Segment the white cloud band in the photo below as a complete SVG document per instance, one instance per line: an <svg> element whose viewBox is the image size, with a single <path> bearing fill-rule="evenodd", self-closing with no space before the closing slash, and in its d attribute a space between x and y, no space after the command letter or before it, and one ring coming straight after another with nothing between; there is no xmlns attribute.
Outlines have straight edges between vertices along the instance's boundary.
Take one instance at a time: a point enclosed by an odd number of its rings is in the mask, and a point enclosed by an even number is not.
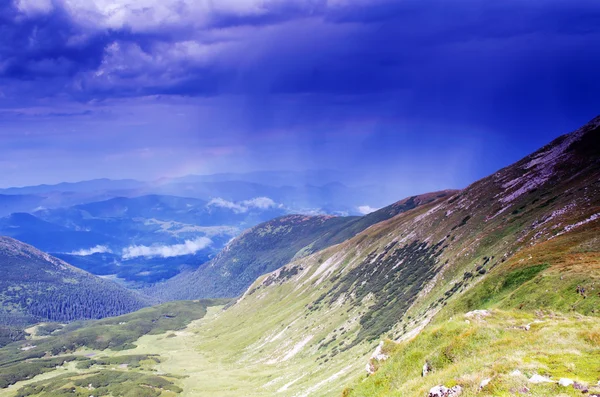
<svg viewBox="0 0 600 397"><path fill-rule="evenodd" d="M201 237L194 240L187 240L181 244L154 246L133 245L123 249L122 255L123 259L130 259L138 257L159 257L166 258L178 256L195 254L197 252L211 245L213 241L205 237Z"/></svg>

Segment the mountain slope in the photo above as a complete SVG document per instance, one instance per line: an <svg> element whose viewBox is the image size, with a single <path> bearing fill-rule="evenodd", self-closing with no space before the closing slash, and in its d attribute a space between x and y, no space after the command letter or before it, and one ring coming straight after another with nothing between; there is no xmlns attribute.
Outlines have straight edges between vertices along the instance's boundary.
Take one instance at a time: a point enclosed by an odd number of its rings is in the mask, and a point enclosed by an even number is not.
<svg viewBox="0 0 600 397"><path fill-rule="evenodd" d="M204 395L292 396L339 395L346 384L364 373L369 357L381 337L407 341L425 328L424 335L446 325L446 319L502 300L510 318L506 324L521 324L544 309L563 313L571 319L563 326L577 331L576 315L591 326L598 323L600 264L600 163L595 144L599 133L600 118L577 131L560 138L519 162L475 183L452 197L441 198L374 225L347 241L299 259L257 280L235 304L204 325L190 328L193 337L182 338L182 343L198 346L195 354L203 359L190 370L194 379L206 379L202 374L208 370L211 378L201 385L192 380L182 382L184 389ZM396 391L405 379L392 374L392 368L355 388L355 395L405 395ZM426 379L412 395L421 395L438 381L460 382L472 393L473 382L455 378L443 367L436 370L439 376ZM411 375L419 371L425 362L409 357ZM544 372L544 359L531 361L531 371ZM483 343L480 350L464 350L466 354L485 356ZM451 358L458 366L464 355L458 350ZM573 376L589 380L589 376L574 367ZM594 351L581 348L582 357L587 360ZM584 299L576 287L583 286L588 293ZM537 395L550 395L547 385ZM219 372L209 370L226 362ZM484 332L494 332L496 321ZM502 341L510 352L510 339ZM175 349L177 339L168 343ZM550 321L540 313L540 321Z"/></svg>
<svg viewBox="0 0 600 397"><path fill-rule="evenodd" d="M149 335L138 339L135 354L159 354L161 362L155 366L158 372L185 376L172 378L186 396L340 396L425 396L434 385L461 386L465 396L486 395L515 395L522 391L531 396L582 395L576 388L561 388L556 383L534 384L526 379L534 374L570 378L590 386L599 379L598 335L600 298L600 158L599 153L600 117L571 134L562 137L515 164L477 182L454 195L437 198L374 225L343 242L302 257L256 280L243 296L224 311L211 310L205 318L172 335ZM376 357L391 356L386 362L370 358L380 339L390 338ZM432 373L424 378L419 375L426 361L431 365ZM52 390L52 381L44 377L37 386ZM45 375L60 380L64 370ZM365 364L376 374L366 379ZM485 378L490 380L479 393L479 386ZM480 308L491 312L466 313ZM522 375L510 376L517 368ZM121 353L104 352L122 358Z"/></svg>
<svg viewBox="0 0 600 397"><path fill-rule="evenodd" d="M82 319L99 318L127 313L149 305L144 298L112 282L101 279L71 266L64 262L23 243L8 237L0 237L0 299L2 306L0 313L0 323L12 325L22 325L38 321L48 320L61 322Z"/></svg>
<svg viewBox="0 0 600 397"><path fill-rule="evenodd" d="M410 197L362 217L342 217L293 215L277 218L259 225L243 233L226 246L215 258L191 273L184 273L164 283L151 288L147 292L156 297L165 300L231 297L239 295L258 277L279 268L294 259L303 257L330 246L343 242L376 223L435 200L452 195L455 191L444 191Z"/></svg>
<svg viewBox="0 0 600 397"><path fill-rule="evenodd" d="M4 216L16 212L27 211L31 211L38 207L44 200L44 198L36 196L30 195L8 195L0 194L0 216Z"/></svg>

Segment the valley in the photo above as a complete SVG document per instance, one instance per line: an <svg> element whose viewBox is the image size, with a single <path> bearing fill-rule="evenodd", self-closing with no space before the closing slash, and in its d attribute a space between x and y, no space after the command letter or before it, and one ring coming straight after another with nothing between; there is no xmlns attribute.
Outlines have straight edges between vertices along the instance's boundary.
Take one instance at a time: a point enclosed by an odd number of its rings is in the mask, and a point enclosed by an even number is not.
<svg viewBox="0 0 600 397"><path fill-rule="evenodd" d="M600 397L600 95L600 0L315 0L0 0L0 397Z"/></svg>
<svg viewBox="0 0 600 397"><path fill-rule="evenodd" d="M143 289L182 273L195 270L215 256L232 239L244 230L277 217L298 213L313 214L357 215L360 204L381 202L369 188L350 188L334 181L335 175L329 175L325 172L287 173L259 173L192 176L152 182L143 182L132 180L100 180L6 189L0 189L0 234L25 242L96 275L109 277L130 288ZM254 280L254 276L244 282L248 284ZM307 183L322 183L318 187Z"/></svg>
<svg viewBox="0 0 600 397"><path fill-rule="evenodd" d="M363 217L286 215L259 224L228 242L223 250L203 266L148 289L146 299L161 301L183 299L108 319L40 327L0 349L0 372L9 386L0 390L0 396L122 395L175 396L425 396L437 385L461 391L463 396L488 395L574 396L600 394L600 153L600 117L553 142L521 160L463 189L410 197ZM197 300L210 297L233 300Z"/></svg>

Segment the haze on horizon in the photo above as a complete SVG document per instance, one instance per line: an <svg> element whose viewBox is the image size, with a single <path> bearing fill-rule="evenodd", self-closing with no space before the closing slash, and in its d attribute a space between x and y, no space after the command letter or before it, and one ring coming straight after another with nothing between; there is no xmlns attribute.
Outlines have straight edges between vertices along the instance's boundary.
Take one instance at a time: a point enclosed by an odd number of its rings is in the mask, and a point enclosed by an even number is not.
<svg viewBox="0 0 600 397"><path fill-rule="evenodd" d="M0 2L0 178L0 187L46 184L102 178L151 180L182 175L279 170L333 169L347 181L394 186L397 196L464 186L516 160L562 134L581 126L599 113L600 51L600 3L593 1L538 1L510 0L499 3L480 0L443 1L439 0L260 1L128 0L6 0Z"/></svg>

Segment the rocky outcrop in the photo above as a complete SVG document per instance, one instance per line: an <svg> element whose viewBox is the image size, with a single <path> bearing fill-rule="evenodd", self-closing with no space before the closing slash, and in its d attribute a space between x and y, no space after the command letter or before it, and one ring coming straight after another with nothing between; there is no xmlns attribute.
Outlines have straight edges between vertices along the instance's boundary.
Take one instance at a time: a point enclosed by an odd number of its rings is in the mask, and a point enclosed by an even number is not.
<svg viewBox="0 0 600 397"><path fill-rule="evenodd" d="M575 390L578 390L585 394L589 392L589 390L588 386L577 382L574 382L573 385L572 385Z"/></svg>
<svg viewBox="0 0 600 397"><path fill-rule="evenodd" d="M465 314L465 318L466 317L470 319L481 319L487 317L491 315L490 311L486 310L473 310L475 311L471 311Z"/></svg>
<svg viewBox="0 0 600 397"><path fill-rule="evenodd" d="M381 341L373 353L370 359L365 368L368 374L370 375L374 374L377 370L379 366L379 362L387 360L389 356L383 352L384 342L385 341Z"/></svg>
<svg viewBox="0 0 600 397"><path fill-rule="evenodd" d="M462 387L458 385L451 388L448 388L442 385L440 385L432 388L429 392L428 397L459 397L462 393Z"/></svg>
<svg viewBox="0 0 600 397"><path fill-rule="evenodd" d="M485 378L487 379L483 379L480 383L479 388L480 391L486 387L491 381L493 379L489 378Z"/></svg>

